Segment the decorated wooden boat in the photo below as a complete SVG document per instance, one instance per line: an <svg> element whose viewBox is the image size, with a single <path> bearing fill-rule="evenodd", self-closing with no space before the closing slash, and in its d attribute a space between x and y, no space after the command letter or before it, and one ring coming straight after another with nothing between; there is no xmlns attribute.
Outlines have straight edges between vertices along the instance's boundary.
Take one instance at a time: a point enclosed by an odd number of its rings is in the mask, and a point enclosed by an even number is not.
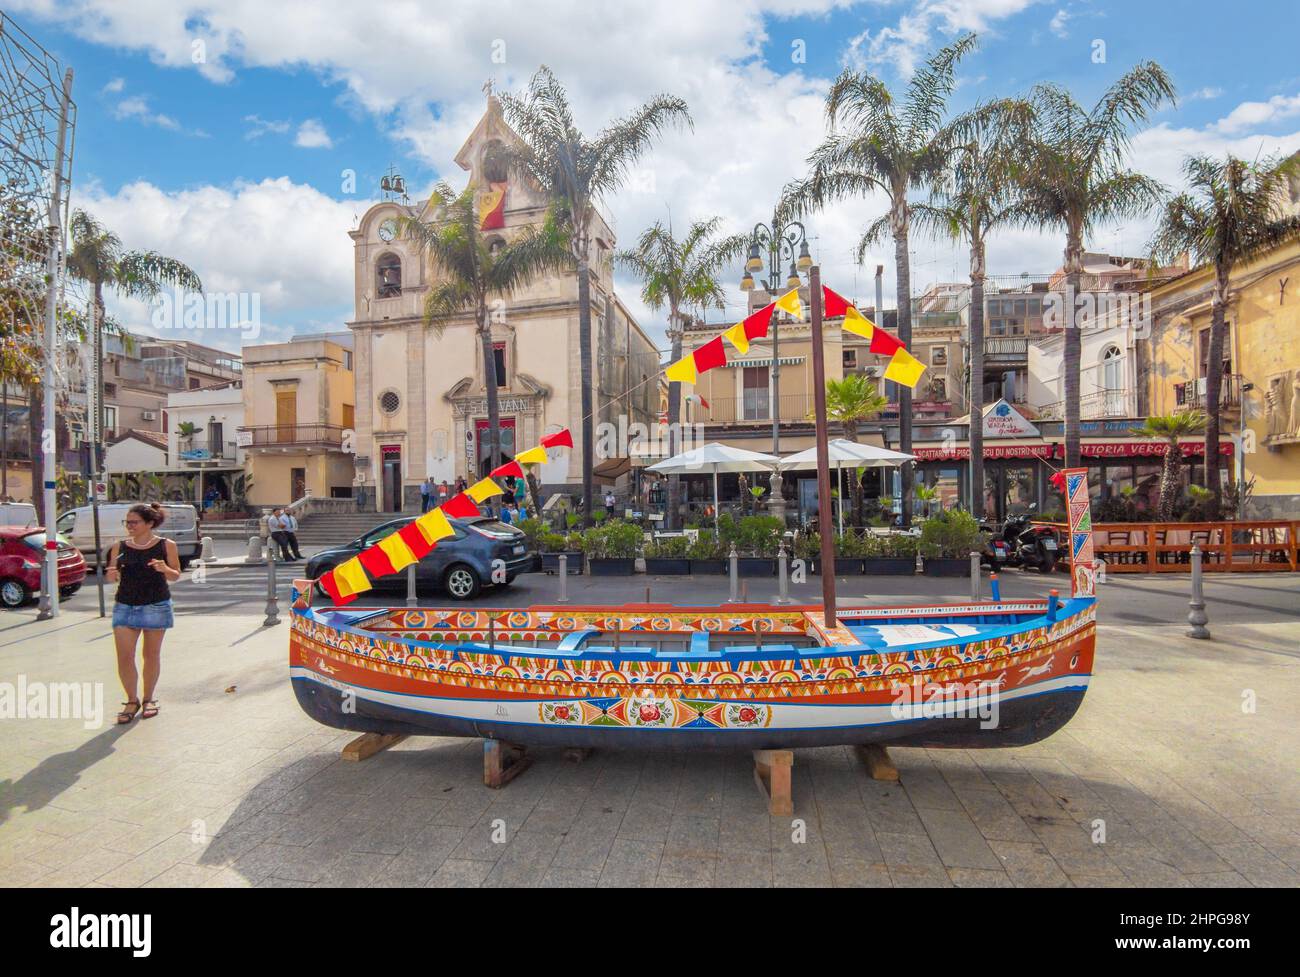
<svg viewBox="0 0 1300 977"><path fill-rule="evenodd" d="M816 607L541 607L514 609L312 608L309 581L295 582L289 666L301 708L325 725L365 732L481 737L522 744L659 749L685 747L764 749L877 742L950 747L999 747L1032 743L1054 733L1074 715L1088 686L1095 646L1095 597L842 610L830 625Z"/></svg>
<svg viewBox="0 0 1300 977"><path fill-rule="evenodd" d="M791 747L883 743L955 747L1001 747L1033 743L1060 729L1078 709L1090 680L1095 646L1095 583L1086 469L1067 469L1055 478L1068 506L1072 593L1069 599L1005 601L837 610L833 574L822 575L823 603L788 609L768 605L482 608L348 608L347 604L379 577L408 567L454 531L446 517L476 514L480 504L503 491L496 478L523 477L524 468L573 443L567 430L548 436L462 493L315 581L294 581L289 665L296 697L306 713L329 726L370 733L480 737L497 743L659 749L689 746L787 752ZM813 268L811 290L819 497L830 511L818 269ZM748 323L764 334L771 308L735 326L751 338ZM847 315L848 303L827 288L824 293L829 314ZM334 607L312 607L315 584L333 599ZM829 533L821 540L824 566L833 560ZM876 328L854 310L866 336Z"/></svg>

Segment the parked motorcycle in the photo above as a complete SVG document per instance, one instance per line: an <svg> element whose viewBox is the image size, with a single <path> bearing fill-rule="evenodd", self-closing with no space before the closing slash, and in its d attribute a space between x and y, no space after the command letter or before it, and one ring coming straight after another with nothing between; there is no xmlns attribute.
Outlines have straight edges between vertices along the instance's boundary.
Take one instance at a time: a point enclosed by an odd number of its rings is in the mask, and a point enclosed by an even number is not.
<svg viewBox="0 0 1300 977"><path fill-rule="evenodd" d="M1015 543L1016 536L1008 538L1004 533L1004 528L1000 529L993 523L987 521L980 524L980 529L986 536L987 541L981 552L981 565L995 572L1007 567L1020 565Z"/></svg>
<svg viewBox="0 0 1300 977"><path fill-rule="evenodd" d="M1057 531L1049 526L1034 526L1029 523L1036 505L1031 503L1027 511L1008 519L1003 529L1003 538L1014 542L1017 565L1027 568L1033 568L1042 573L1053 572L1059 558L1061 549Z"/></svg>

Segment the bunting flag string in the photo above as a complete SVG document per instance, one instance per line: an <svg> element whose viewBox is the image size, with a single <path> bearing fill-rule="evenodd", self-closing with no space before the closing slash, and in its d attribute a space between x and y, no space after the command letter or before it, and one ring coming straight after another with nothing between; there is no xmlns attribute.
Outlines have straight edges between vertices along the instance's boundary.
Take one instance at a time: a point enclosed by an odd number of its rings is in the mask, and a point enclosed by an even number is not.
<svg viewBox="0 0 1300 977"><path fill-rule="evenodd" d="M842 329L868 339L870 353L891 358L884 372L884 378L914 389L925 370L925 365L908 351L901 341L873 323L850 303L827 286L823 285L824 313L831 318L843 316Z"/></svg>
<svg viewBox="0 0 1300 977"><path fill-rule="evenodd" d="M465 490L321 576L318 581L336 605L341 606L355 600L357 595L371 588L375 579L399 572L422 558L434 549L439 541L455 534L450 518L472 518L480 515L479 504L506 492L494 478L507 476L524 477L523 465L544 463L548 460L547 448L573 447L571 432L565 429L544 437L539 445L519 454Z"/></svg>

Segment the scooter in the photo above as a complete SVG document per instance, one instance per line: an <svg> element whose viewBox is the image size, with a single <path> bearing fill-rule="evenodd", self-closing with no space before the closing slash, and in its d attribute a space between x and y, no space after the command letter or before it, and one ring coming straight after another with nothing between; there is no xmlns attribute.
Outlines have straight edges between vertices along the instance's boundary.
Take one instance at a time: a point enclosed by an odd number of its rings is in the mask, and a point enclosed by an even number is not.
<svg viewBox="0 0 1300 977"><path fill-rule="evenodd" d="M1031 503L1028 511L1010 518L1004 526L1004 539L1015 539L1015 548L1018 564L1026 568L1034 568L1043 574L1054 571L1060 552L1059 538L1056 530L1048 526L1030 526L1031 513L1037 506Z"/></svg>
<svg viewBox="0 0 1300 977"><path fill-rule="evenodd" d="M1007 536L1004 529L999 531L993 523L985 522L980 524L980 530L986 534L988 540L981 553L981 565L995 572L1005 567L1020 565L1015 544L1016 536Z"/></svg>

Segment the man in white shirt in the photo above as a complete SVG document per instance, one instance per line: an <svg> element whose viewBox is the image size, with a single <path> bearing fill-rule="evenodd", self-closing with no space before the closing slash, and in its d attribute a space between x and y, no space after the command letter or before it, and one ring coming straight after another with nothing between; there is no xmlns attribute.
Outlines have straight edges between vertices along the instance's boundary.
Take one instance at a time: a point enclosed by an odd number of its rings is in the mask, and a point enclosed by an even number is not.
<svg viewBox="0 0 1300 977"><path fill-rule="evenodd" d="M294 560L298 561L305 560L300 551L299 544L296 536L296 532L298 528L298 522L295 516L291 513L287 511L282 514L282 522L284 526L287 541L293 553Z"/></svg>
<svg viewBox="0 0 1300 977"><path fill-rule="evenodd" d="M283 508L277 506L266 519L271 542L267 543L269 553L272 545L278 546L280 551L280 558L282 562L291 562L293 558L289 548L286 519Z"/></svg>

